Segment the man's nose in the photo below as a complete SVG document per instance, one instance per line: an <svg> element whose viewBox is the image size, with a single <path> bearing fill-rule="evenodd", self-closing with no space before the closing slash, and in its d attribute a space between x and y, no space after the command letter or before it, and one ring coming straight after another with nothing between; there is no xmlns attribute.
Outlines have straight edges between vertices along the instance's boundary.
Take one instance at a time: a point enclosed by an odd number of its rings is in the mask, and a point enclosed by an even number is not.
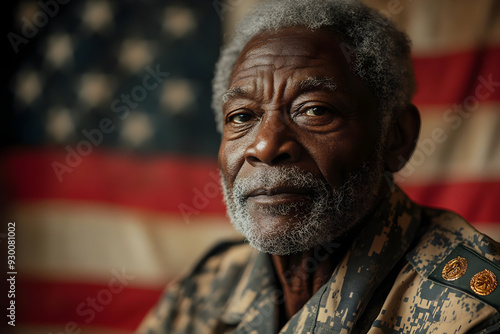
<svg viewBox="0 0 500 334"><path fill-rule="evenodd" d="M275 165L292 163L298 161L301 153L301 149L296 137L291 130L289 121L277 112L276 114L264 118L259 126L253 142L246 148L244 156L247 162L254 166L263 163L269 165Z"/></svg>

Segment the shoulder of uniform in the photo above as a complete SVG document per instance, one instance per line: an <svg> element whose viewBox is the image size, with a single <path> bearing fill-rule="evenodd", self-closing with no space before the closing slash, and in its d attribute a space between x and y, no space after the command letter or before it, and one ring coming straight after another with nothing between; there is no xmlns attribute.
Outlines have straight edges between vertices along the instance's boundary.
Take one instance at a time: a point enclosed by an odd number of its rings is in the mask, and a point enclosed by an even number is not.
<svg viewBox="0 0 500 334"><path fill-rule="evenodd" d="M450 211L424 207L422 211L422 225L424 229L421 234L415 248L408 255L408 260L422 272L429 273L434 270L437 265L446 259L453 250L460 244L471 249L481 256L500 267L500 244L488 236L480 232L457 213Z"/></svg>
<svg viewBox="0 0 500 334"><path fill-rule="evenodd" d="M248 263L250 258L255 250L248 245L243 239L236 239L232 240L226 240L218 242L206 251L199 259L184 277L184 279L189 279L201 275L224 275L225 271L230 270L235 271L238 267L242 270Z"/></svg>
<svg viewBox="0 0 500 334"><path fill-rule="evenodd" d="M500 310L500 290L497 286L500 278L500 244L476 229L461 216L450 211L428 208L424 208L422 219L428 221L423 224L426 228L417 245L406 257L415 270L425 277L448 287L462 291Z"/></svg>
<svg viewBox="0 0 500 334"><path fill-rule="evenodd" d="M209 308L214 309L225 303L227 296L234 288L247 264L252 253L252 248L242 240L230 240L219 242L213 246L188 270L187 274L181 275L167 286L163 295L158 303L150 312L141 325L137 333L173 332L173 328L195 322L199 325L200 321L195 315L198 308L205 310ZM201 310L197 315L201 319L201 323L206 322L205 316L210 313ZM220 293L225 290L229 293Z"/></svg>
<svg viewBox="0 0 500 334"><path fill-rule="evenodd" d="M200 286L210 286L214 289L217 287L211 283L215 281L225 283L227 288L237 283L236 278L241 276L249 262L254 251L244 240L229 240L218 242L210 248L189 268L185 272L180 274L173 280L169 284L166 289L168 291L173 291L175 296L180 292L184 297L197 295Z"/></svg>

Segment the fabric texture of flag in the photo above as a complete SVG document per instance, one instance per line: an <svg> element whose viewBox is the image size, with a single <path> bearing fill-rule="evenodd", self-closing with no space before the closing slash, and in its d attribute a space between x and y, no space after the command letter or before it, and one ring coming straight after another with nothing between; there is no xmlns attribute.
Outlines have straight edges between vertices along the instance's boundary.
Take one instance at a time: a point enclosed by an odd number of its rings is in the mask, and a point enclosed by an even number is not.
<svg viewBox="0 0 500 334"><path fill-rule="evenodd" d="M231 34L231 21L249 7L249 2L224 0L202 1L41 0L16 2L4 13L9 24L4 41L9 57L4 98L7 105L2 130L0 180L2 195L0 247L3 261L7 261L8 222L15 227L15 299L2 292L2 307L15 300L15 327L2 323L7 330L17 333L132 333L172 279L186 272L201 254L218 240L239 237L226 218L220 190L216 156L220 139L210 107L212 70L226 34ZM500 7L496 0L397 0L391 1L365 0L367 4L382 12L408 33L413 42L413 57L418 87L414 102L422 114L422 129L415 153L405 168L394 179L418 203L451 209L462 215L479 229L500 241Z"/></svg>

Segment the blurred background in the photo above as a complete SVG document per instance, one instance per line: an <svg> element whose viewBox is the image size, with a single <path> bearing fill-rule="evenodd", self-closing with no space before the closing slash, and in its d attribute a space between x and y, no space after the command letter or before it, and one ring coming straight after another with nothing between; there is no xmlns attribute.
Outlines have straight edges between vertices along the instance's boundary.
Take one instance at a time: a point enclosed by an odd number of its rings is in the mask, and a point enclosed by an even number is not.
<svg viewBox="0 0 500 334"><path fill-rule="evenodd" d="M2 262L7 263L7 223L15 222L16 244L16 333L132 333L172 280L187 271L200 255L220 239L239 237L226 219L218 183L216 156L220 138L216 130L210 105L212 72L222 44L232 36L234 25L257 1L229 0L160 1L156 0L44 0L19 1L4 5L4 59L3 120L1 124L0 188L1 220L0 243ZM490 236L500 241L500 37L500 2L493 0L365 0L411 36L418 90L414 100L423 117L420 142L411 161L396 177L396 181L416 202L454 210ZM12 298L8 298L4 277L0 296L3 311ZM11 270L2 264L2 276Z"/></svg>

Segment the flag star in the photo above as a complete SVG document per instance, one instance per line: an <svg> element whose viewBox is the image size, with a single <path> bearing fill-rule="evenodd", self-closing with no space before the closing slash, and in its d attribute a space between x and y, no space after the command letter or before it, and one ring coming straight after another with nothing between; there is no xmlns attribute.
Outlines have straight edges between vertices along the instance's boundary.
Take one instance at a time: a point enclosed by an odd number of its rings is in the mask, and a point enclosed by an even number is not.
<svg viewBox="0 0 500 334"><path fill-rule="evenodd" d="M164 15L163 28L164 32L171 35L176 38L180 38L195 30L197 25L196 20L193 13L190 9L183 7L172 6L167 8Z"/></svg>
<svg viewBox="0 0 500 334"><path fill-rule="evenodd" d="M112 25L112 10L110 5L108 1L97 0L87 1L87 2L82 15L82 21L85 27L94 32L102 31Z"/></svg>
<svg viewBox="0 0 500 334"><path fill-rule="evenodd" d="M113 85L111 79L107 75L94 73L95 74L84 74L81 78L79 83L78 92L78 96L80 101L85 105L89 107L94 107L99 105L107 101L109 101L113 90Z"/></svg>
<svg viewBox="0 0 500 334"><path fill-rule="evenodd" d="M62 142L75 132L75 128L74 123L69 113L68 109L64 108L56 108L54 109L50 109L48 113L48 118L46 124L46 130L49 136L58 142Z"/></svg>
<svg viewBox="0 0 500 334"><path fill-rule="evenodd" d="M162 87L161 102L162 105L168 112L176 114L184 110L195 102L195 88L193 83L188 80L184 79L170 79L165 82Z"/></svg>
<svg viewBox="0 0 500 334"><path fill-rule="evenodd" d="M42 84L40 76L36 72L32 71L21 71L16 78L15 91L15 95L18 100L22 102L26 105L29 105L35 101L40 95L42 91Z"/></svg>
<svg viewBox="0 0 500 334"><path fill-rule="evenodd" d="M127 40L123 42L121 47L119 59L119 63L125 68L129 70L134 73L144 69L147 64L151 63L154 57L155 52L153 44L142 40Z"/></svg>
<svg viewBox="0 0 500 334"><path fill-rule="evenodd" d="M60 68L68 63L73 60L73 48L71 39L69 35L58 35L49 37L46 53L45 56L47 62L56 68Z"/></svg>
<svg viewBox="0 0 500 334"><path fill-rule="evenodd" d="M120 135L122 140L129 145L133 147L137 147L141 145L153 136L153 131L150 119L148 115L142 112L131 112L124 120Z"/></svg>

